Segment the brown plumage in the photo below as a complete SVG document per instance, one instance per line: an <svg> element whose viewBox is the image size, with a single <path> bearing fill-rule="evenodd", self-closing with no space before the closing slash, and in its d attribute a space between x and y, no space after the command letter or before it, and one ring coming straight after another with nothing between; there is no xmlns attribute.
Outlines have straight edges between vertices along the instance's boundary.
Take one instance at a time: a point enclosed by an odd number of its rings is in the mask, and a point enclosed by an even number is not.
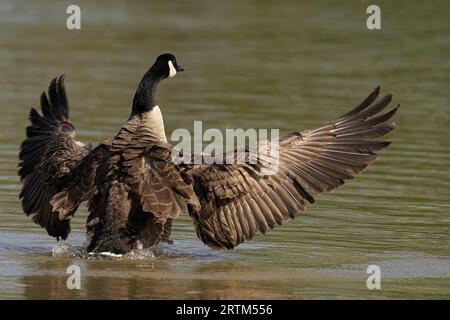
<svg viewBox="0 0 450 320"><path fill-rule="evenodd" d="M74 139L75 130L68 117L68 105L64 85L64 76L53 79L49 85L48 98L44 91L41 96L41 103L42 117L33 107L30 112L29 117L31 125L27 127L27 138L22 143L19 157L21 161L19 172L23 185L20 195L24 212L28 215L34 214L33 221L46 229L51 236L66 239L70 231L69 221L59 219L57 215L53 214L50 202L53 196L65 186L72 171L89 152L90 146L82 144Z"/></svg>
<svg viewBox="0 0 450 320"><path fill-rule="evenodd" d="M267 161L260 157L255 164L176 165L172 160L172 146L166 142L160 111L154 100L155 86L163 79L174 75L174 71L182 71L172 54L166 54L159 57L140 83L133 102L132 114L114 138L105 141L93 149L74 140L75 130L68 117L68 108L63 76L51 81L48 100L44 93L41 98L42 117L34 108L30 113L31 126L27 128L27 139L22 143L20 155L20 171L23 187L20 195L25 213L34 215L33 220L45 228L51 236L65 239L70 231L69 221L82 201L89 201L87 224L88 250L122 253L137 247L149 247L160 241L169 241L173 220L181 214L188 214L192 217L198 237L209 246L216 249L230 249L292 218L314 200L313 195L334 190L365 169L376 157L377 152L388 146L390 142L373 140L390 132L395 127L391 119L399 107L380 115L393 99L391 93L375 102L381 88L376 88L363 102L350 112L316 129L292 133L279 140L279 170L274 174L267 174ZM243 154L248 157L249 149Z"/></svg>
<svg viewBox="0 0 450 320"><path fill-rule="evenodd" d="M392 101L392 94L387 95L374 104L380 90L379 86L357 107L348 113L316 129L292 133L279 140L279 171L273 175L266 175L261 172L265 164L221 165L195 165L188 168L190 174L194 180L194 188L201 204L201 211L191 213L199 238L211 247L218 249L231 249L243 242L251 239L258 233L264 234L268 230L294 217L297 213L306 209L306 204L315 202L312 195L334 190L362 171L375 159L378 151L388 146L390 142L372 140L391 131L396 125L390 121L399 106L386 113L376 117Z"/></svg>

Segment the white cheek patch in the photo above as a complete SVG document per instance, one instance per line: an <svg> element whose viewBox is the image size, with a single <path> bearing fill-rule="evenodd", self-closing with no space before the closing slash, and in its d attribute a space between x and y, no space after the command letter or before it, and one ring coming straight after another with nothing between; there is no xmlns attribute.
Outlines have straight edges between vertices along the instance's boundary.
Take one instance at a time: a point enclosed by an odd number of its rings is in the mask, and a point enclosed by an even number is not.
<svg viewBox="0 0 450 320"><path fill-rule="evenodd" d="M173 77L175 76L177 72L171 60L168 61L169 71L170 69L169 73L169 77Z"/></svg>

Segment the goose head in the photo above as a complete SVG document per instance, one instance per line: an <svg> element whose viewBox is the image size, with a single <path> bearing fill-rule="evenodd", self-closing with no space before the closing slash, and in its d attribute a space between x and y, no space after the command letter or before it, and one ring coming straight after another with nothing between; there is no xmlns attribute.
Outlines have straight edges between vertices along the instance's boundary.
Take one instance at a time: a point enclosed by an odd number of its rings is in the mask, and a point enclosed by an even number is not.
<svg viewBox="0 0 450 320"><path fill-rule="evenodd" d="M169 53L159 55L154 63L146 73L142 79L137 89L133 100L133 104L131 116L137 114L141 114L150 110L156 105L155 93L158 85L163 79L174 77L178 72L184 71L184 67L179 66L174 55Z"/></svg>
<svg viewBox="0 0 450 320"><path fill-rule="evenodd" d="M175 76L178 72L180 72L184 71L184 68L179 65L178 64L174 55L169 53L159 55L151 68L152 72L153 73L160 76L162 78L171 78Z"/></svg>

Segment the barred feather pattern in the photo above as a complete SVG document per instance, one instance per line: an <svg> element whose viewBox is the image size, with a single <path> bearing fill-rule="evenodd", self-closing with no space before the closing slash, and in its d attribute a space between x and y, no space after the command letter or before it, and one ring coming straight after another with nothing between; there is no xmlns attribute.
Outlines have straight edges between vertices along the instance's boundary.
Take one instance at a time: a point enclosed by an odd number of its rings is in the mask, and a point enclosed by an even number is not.
<svg viewBox="0 0 450 320"><path fill-rule="evenodd" d="M287 220L294 218L297 213L306 210L306 205L314 203L314 194L331 192L353 178L355 174L360 173L376 158L377 152L387 147L391 142L376 140L394 129L395 125L391 120L399 106L383 114L379 115L391 102L393 95L389 94L376 101L380 91L378 86L364 101L351 111L338 118L315 129L292 133L279 140L279 168L276 174L268 175L263 173L264 163L233 165L222 164L218 165L194 165L185 169L191 174L194 181L194 189L201 203L201 211L191 211L198 237L209 246L215 249L231 249L243 242L253 239L256 234L262 234Z"/></svg>
<svg viewBox="0 0 450 320"><path fill-rule="evenodd" d="M155 140L156 135L148 127L144 117L137 115L129 119L114 138L104 141L77 167L74 180L61 192L55 195L51 201L54 211L62 219L66 219L83 201L88 200L90 213L87 223L89 243L88 251L124 253L138 246L149 247L161 241L170 241L169 237L172 229L172 221L181 214L186 214L191 210L200 210L200 205L193 189L192 183L171 160L171 145L159 140Z"/></svg>

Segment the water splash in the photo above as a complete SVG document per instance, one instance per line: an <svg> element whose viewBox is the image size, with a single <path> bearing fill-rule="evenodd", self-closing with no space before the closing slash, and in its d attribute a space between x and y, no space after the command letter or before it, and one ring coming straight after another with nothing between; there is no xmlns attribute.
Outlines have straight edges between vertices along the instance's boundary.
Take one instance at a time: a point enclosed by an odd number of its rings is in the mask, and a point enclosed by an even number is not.
<svg viewBox="0 0 450 320"><path fill-rule="evenodd" d="M80 247L73 246L66 243L64 241L60 241L56 246L52 248L52 256L55 257L74 257Z"/></svg>
<svg viewBox="0 0 450 320"><path fill-rule="evenodd" d="M85 250L85 246L74 246L61 241L52 250L52 256L56 257L77 258L93 260L103 260L101 259L115 260L119 259L124 260L154 260L160 258L173 258L187 256L189 255L183 249L170 244L161 243L151 248L141 249L135 249L125 254L117 254L110 252L88 252Z"/></svg>

